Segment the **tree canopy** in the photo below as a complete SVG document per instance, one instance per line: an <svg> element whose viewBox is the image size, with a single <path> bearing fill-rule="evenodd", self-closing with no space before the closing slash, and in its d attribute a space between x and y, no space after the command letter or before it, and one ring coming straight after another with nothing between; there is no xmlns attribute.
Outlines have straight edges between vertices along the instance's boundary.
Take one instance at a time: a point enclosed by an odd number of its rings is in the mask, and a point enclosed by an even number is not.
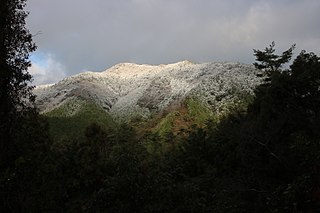
<svg viewBox="0 0 320 213"><path fill-rule="evenodd" d="M283 71L283 64L290 62L295 44L280 55L275 55L274 42L263 51L253 50L257 61L253 64L259 69L266 71L268 81L256 88L253 100L248 101L249 108L245 111L235 109L229 114L219 120L208 120L205 126L200 127L195 124L175 134L169 130L165 135L154 132L138 132L129 124L107 126L106 122L94 122L83 130L76 129L83 137L71 137L58 142L51 143L52 135L48 135L48 127L45 116L39 116L32 106L34 99L29 84L31 77L27 70L30 65L29 54L36 49L30 33L25 27L25 19L28 13L23 10L26 0L4 0L0 5L0 192L0 212L289 212L319 212L320 208L320 78L320 58L313 53L302 51L287 70ZM55 123L66 122L69 117L62 120L56 119Z"/></svg>

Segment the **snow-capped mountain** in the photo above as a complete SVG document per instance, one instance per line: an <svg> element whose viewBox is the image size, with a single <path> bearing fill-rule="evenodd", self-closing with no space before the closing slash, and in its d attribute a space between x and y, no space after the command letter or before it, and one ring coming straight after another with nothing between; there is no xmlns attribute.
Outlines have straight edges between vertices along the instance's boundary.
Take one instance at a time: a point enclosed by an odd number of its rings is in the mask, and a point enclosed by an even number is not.
<svg viewBox="0 0 320 213"><path fill-rule="evenodd" d="M141 65L130 63L124 63L116 65L102 72L86 72L66 78L54 84L38 86L33 92L37 95L36 102L41 112L48 112L72 100L77 99L94 101L112 115L125 115L136 113L146 116L153 112L157 112L188 97L196 98L209 106L217 109L228 102L237 101L235 95L252 93L254 88L260 83L260 79L255 76L260 72L252 66L240 63L226 62L218 62L197 64L187 61L183 61L177 63L165 65Z"/></svg>

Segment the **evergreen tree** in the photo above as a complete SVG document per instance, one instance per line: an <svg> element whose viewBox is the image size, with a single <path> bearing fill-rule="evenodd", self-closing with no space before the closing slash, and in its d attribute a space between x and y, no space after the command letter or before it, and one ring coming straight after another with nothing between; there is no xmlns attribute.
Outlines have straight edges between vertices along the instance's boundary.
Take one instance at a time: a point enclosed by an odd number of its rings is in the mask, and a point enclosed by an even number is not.
<svg viewBox="0 0 320 213"><path fill-rule="evenodd" d="M273 42L268 46L270 47L266 47L264 51L253 49L255 58L256 56L256 61L253 65L258 69L265 71L265 72L267 76L266 81L269 82L274 74L281 72L283 70L281 70L284 64L288 63L291 59L295 45L295 44L291 46L288 50L284 51L281 55L277 55L276 56L274 46L275 48L275 42Z"/></svg>
<svg viewBox="0 0 320 213"><path fill-rule="evenodd" d="M28 13L23 10L26 4L26 0L3 0L0 5L0 90L0 169L8 166L17 155L14 143L16 132L19 128L18 124L20 119L26 116L27 112L33 111L32 102L34 101L34 97L31 92L32 88L28 83L31 81L32 77L28 72L28 68L31 64L29 58L29 54L36 49L36 47L32 40L32 36L25 26L25 20L28 14Z"/></svg>

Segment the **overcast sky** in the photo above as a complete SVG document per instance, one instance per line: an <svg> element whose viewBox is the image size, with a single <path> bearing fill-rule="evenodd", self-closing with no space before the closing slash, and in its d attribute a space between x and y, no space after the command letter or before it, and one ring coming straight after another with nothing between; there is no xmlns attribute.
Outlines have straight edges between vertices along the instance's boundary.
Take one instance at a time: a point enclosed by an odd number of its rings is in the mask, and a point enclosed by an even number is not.
<svg viewBox="0 0 320 213"><path fill-rule="evenodd" d="M320 0L314 0L29 0L26 10L30 12L26 25L34 36L34 40L38 46L37 52L33 53L31 58L33 65L30 71L34 76L34 84L40 84L56 82L64 77L85 71L102 71L120 62L130 62L142 64L165 64L185 60L197 62L226 61L237 61L251 64L254 60L252 49L263 49L273 41L276 41L276 49L280 51L287 50L292 44L297 43L296 54L303 49L320 54Z"/></svg>

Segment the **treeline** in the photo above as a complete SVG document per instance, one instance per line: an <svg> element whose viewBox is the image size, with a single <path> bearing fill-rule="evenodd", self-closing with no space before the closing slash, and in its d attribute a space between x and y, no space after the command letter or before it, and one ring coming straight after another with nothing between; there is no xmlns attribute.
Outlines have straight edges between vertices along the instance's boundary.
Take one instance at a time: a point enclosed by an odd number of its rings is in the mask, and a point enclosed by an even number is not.
<svg viewBox="0 0 320 213"><path fill-rule="evenodd" d="M320 191L319 184L320 166L319 162L320 150L320 122L319 118L320 94L320 58L313 53L301 52L293 62L288 70L281 67L291 59L293 47L279 56L274 54L274 43L263 51L255 50L257 60L256 67L265 71L264 82L255 90L255 98L246 112L236 110L218 122L208 120L205 127L193 126L176 134L168 134L161 136L155 133L146 133L141 139L130 125L123 124L117 130L92 123L83 133L85 140L68 139L62 143L54 143L50 138L45 118L38 116L23 119L22 128L15 130L20 152L9 166L2 170L0 183L2 208L7 212L315 212L319 211Z"/></svg>
<svg viewBox="0 0 320 213"><path fill-rule="evenodd" d="M0 212L291 212L320 212L320 140L320 58L314 54L302 51L287 70L282 66L291 60L293 47L276 56L273 43L263 51L253 50L257 61L254 66L264 71L264 82L255 90L255 97L246 112L235 110L219 121L207 121L205 127L192 126L175 134L168 132L165 136L150 132L138 136L130 125L124 124L115 129L94 123L85 128L82 139L70 138L58 143L51 138L50 129L47 118L38 114L33 104L34 100L29 83L31 76L27 70L30 65L29 54L36 48L32 40L32 36L25 27L25 18L28 14L23 11L26 0L4 0L0 5L0 128Z"/></svg>

